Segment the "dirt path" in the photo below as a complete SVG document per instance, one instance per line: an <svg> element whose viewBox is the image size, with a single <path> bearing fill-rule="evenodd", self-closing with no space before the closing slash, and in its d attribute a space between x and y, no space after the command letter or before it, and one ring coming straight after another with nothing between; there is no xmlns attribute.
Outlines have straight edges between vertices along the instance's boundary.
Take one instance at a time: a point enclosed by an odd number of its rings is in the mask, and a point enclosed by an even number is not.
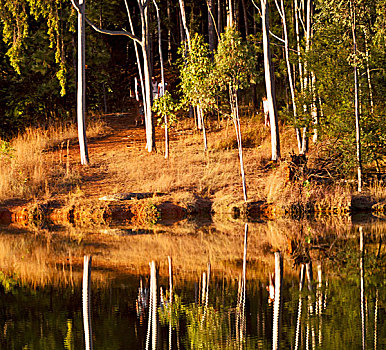
<svg viewBox="0 0 386 350"><path fill-rule="evenodd" d="M80 161L79 148L78 144L74 144L71 148L70 152L71 164L80 174L82 178L80 187L85 195L90 198L96 198L106 194L110 193L114 185L114 180L107 173L107 165L117 153L125 153L128 147L134 147L138 149L145 149L145 142L146 138L145 129L142 125L136 126L136 118L138 111L134 100L127 113L116 113L105 115L103 117L107 125L112 130L109 134L103 137L91 139L88 140L88 146L90 165L85 167L79 164Z"/></svg>

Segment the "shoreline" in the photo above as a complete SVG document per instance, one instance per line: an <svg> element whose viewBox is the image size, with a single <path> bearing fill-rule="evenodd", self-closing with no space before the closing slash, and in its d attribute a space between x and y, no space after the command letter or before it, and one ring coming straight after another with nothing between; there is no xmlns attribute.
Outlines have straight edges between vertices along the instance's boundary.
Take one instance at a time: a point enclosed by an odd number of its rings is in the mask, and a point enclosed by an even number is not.
<svg viewBox="0 0 386 350"><path fill-rule="evenodd" d="M214 202L209 199L199 197L191 204L181 203L169 195L153 193L121 193L96 199L78 199L74 204L61 200L43 200L32 202L18 203L11 205L0 205L0 224L7 225L14 223L20 223L27 226L32 224L38 227L45 224L58 225L64 224L81 225L96 225L101 223L118 222L130 224L152 225L163 224L171 224L189 218L206 217L210 218L215 215L228 215L235 219L239 219L251 222L258 220L268 221L283 218L297 219L307 217L316 217L321 215L344 216L352 216L353 214L364 213L379 215L386 215L386 202L373 202L369 197L361 196L359 201L357 197L352 197L350 205L340 206L321 204L317 203L304 205L300 203L285 207L263 201L255 201L227 203L223 205L217 203L214 209Z"/></svg>

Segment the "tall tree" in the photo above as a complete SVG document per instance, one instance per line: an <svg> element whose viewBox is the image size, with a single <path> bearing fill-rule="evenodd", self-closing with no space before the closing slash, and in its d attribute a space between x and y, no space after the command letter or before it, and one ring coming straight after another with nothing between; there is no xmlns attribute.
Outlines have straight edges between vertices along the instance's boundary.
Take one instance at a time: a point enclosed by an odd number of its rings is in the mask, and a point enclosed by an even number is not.
<svg viewBox="0 0 386 350"><path fill-rule="evenodd" d="M87 23L95 30L99 33L116 36L126 36L133 40L140 45L142 50L145 92L144 99L145 114L146 122L145 120L146 130L146 147L148 152L152 152L155 147L155 128L151 109L152 99L151 80L152 72L150 52L150 48L151 44L150 39L149 10L149 2L146 0L136 0L139 8L141 23L141 30L142 34L140 39L131 32L124 30L120 31L116 30L108 30L100 28L86 17ZM77 7L75 0L71 0L74 6Z"/></svg>
<svg viewBox="0 0 386 350"><path fill-rule="evenodd" d="M276 102L274 77L271 56L269 33L269 17L268 0L261 0L262 25L263 33L263 41L264 63L265 81L267 98L269 105L269 112L271 131L271 148L272 154L271 158L274 162L280 159L280 140L278 124L278 119Z"/></svg>
<svg viewBox="0 0 386 350"><path fill-rule="evenodd" d="M361 146L360 118L359 111L359 96L358 85L357 50L356 27L356 7L355 0L350 0L350 13L351 27L353 47L353 55L354 63L353 61L354 79L354 98L355 102L354 104L355 114L356 136L357 173L358 179L358 192L362 192L362 169Z"/></svg>
<svg viewBox="0 0 386 350"><path fill-rule="evenodd" d="M239 90L249 87L252 79L254 69L256 68L256 54L253 49L253 45L242 40L240 33L236 31L234 27L228 27L222 34L215 57L216 83L222 90L228 91L229 97L229 103L231 111L231 117L234 124L239 153L240 169L242 180L244 201L247 202L247 192L243 158L242 137L239 110Z"/></svg>
<svg viewBox="0 0 386 350"><path fill-rule="evenodd" d="M283 24L284 48L285 57L287 68L288 80L290 89L292 104L294 121L295 123L295 128L299 153L303 152L302 151L302 145L301 134L298 126L297 119L297 110L295 96L295 87L293 82L293 78L291 64L289 57L289 43L287 25L286 17L286 13L283 0L281 0L279 5L276 1L277 8Z"/></svg>
<svg viewBox="0 0 386 350"><path fill-rule="evenodd" d="M85 116L86 112L86 86L85 65L86 67L85 58L85 44L86 46L85 37L85 0L79 0L79 4L74 4L74 6L78 12L78 61L77 68L78 72L77 95L77 111L78 133L79 144L80 148L81 164L84 165L88 165L89 161L87 142L86 133Z"/></svg>

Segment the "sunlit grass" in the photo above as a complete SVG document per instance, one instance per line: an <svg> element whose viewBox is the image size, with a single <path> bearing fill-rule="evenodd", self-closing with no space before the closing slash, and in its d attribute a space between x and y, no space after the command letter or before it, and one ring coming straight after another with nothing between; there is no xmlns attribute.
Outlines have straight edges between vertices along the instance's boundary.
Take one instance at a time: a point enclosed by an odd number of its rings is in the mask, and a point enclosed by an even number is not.
<svg viewBox="0 0 386 350"><path fill-rule="evenodd" d="M42 197L49 196L51 192L56 186L79 182L79 175L71 169L64 167L64 157L66 153L67 142L76 142L77 138L77 128L75 124L67 125L50 126L47 130L39 128L27 128L24 133L17 136L8 143L4 141L0 140L2 147L0 151L0 200L11 198L21 198ZM103 134L106 130L104 123L98 119L90 122L87 130L89 137L94 137ZM59 150L59 155L54 152Z"/></svg>
<svg viewBox="0 0 386 350"><path fill-rule="evenodd" d="M43 198L71 192L78 186L85 192L85 197L97 197L120 192L153 192L172 193L177 197L179 192L212 199L214 208L220 209L243 200L240 166L234 127L230 120L210 120L207 124L208 151L204 152L203 133L195 129L194 119L184 118L179 121L170 132L170 143L169 160L164 158L163 128L157 127L157 152L149 154L145 149L145 133L136 133L136 140L124 137L114 145L90 156L92 169L78 167L73 161L70 167L66 158L67 140L71 140L72 146L76 142L77 132L75 125L52 127L47 130L37 129L28 129L9 144L9 153L3 150L0 154L0 199L13 198ZM261 118L244 116L240 123L243 137L243 153L248 197L250 201L265 201L281 206L300 205L304 206L317 204L321 207L349 207L353 189L341 182L337 183L327 178L320 182L306 177L294 182L288 182L287 175L289 154L296 151L296 137L292 127L280 125L281 149L282 162L270 163L271 155L270 130L264 127ZM97 120L89 124L87 133L89 138L106 133L107 127L103 122ZM373 182L368 189L375 200L384 200L386 191L383 183ZM307 167L319 169L312 151L312 144ZM100 177L104 180L98 183L95 179ZM126 131L130 137L131 129Z"/></svg>

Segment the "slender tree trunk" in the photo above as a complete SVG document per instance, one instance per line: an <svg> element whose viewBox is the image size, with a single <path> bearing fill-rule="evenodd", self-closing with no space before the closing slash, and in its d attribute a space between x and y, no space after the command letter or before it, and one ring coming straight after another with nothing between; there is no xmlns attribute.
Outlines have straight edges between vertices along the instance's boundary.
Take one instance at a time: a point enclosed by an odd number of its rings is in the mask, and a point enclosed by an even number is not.
<svg viewBox="0 0 386 350"><path fill-rule="evenodd" d="M310 91L312 96L311 111L312 122L314 126L313 133L313 143L316 143L318 139L318 132L317 125L319 124L319 120L317 108L317 104L316 83L316 78L315 74L311 69L310 73L311 81L310 87ZM310 31L309 36L310 37L309 41L308 50L312 49L311 48L313 36L313 31L311 23L313 16L313 2L310 0L308 2L308 30Z"/></svg>
<svg viewBox="0 0 386 350"><path fill-rule="evenodd" d="M89 160L86 133L85 115L86 113L86 85L85 72L85 0L79 0L78 25L78 76L77 99L77 111L78 133L79 144L80 148L81 164L84 165L89 165Z"/></svg>
<svg viewBox="0 0 386 350"><path fill-rule="evenodd" d="M234 24L234 7L233 0L228 0L227 18L227 27L232 27Z"/></svg>
<svg viewBox="0 0 386 350"><path fill-rule="evenodd" d="M312 261L310 261L310 262L306 264L306 273L308 288L311 293L313 290L313 276Z"/></svg>
<svg viewBox="0 0 386 350"><path fill-rule="evenodd" d="M207 142L206 130L204 121L203 112L200 106L197 106L197 120L199 121L199 125L201 126L203 133L204 145L204 149L205 153L208 149Z"/></svg>
<svg viewBox="0 0 386 350"><path fill-rule="evenodd" d="M172 23L171 16L171 9L170 0L167 0L166 4L167 8L168 30L167 28L167 40L168 46L167 44L168 52L168 60L169 66L172 62L172 45L171 26L171 21Z"/></svg>
<svg viewBox="0 0 386 350"><path fill-rule="evenodd" d="M310 42L311 20L311 0L307 0L307 11L305 11L304 0L303 1L303 12L306 13L306 17L305 40L305 50L307 55L310 48ZM303 96L305 97L306 92L309 87L309 77L308 66L307 61L304 62L303 83ZM303 129L303 133L302 150L301 154L304 154L308 152L308 126L306 125ZM304 102L303 109L304 107L304 113L307 114L308 110L307 106Z"/></svg>
<svg viewBox="0 0 386 350"><path fill-rule="evenodd" d="M295 345L294 350L298 350L299 348L299 344L301 329L300 331L301 324L302 304L302 296L301 294L304 284L305 264L301 264L299 276L299 292L298 311L297 322L296 326L295 337Z"/></svg>
<svg viewBox="0 0 386 350"><path fill-rule="evenodd" d="M172 348L172 320L171 318L173 298L173 276L172 259L169 255L168 257L169 273L169 350L173 349Z"/></svg>
<svg viewBox="0 0 386 350"><path fill-rule="evenodd" d="M378 289L376 289L375 303L374 308L374 350L377 350L377 346L378 342L377 343L378 337Z"/></svg>
<svg viewBox="0 0 386 350"><path fill-rule="evenodd" d="M271 137L272 159L274 161L280 160L280 143L277 112L275 94L275 87L272 63L271 58L269 35L269 25L268 4L267 0L261 0L262 19L263 35L264 68L265 74L265 79L267 99L269 103L269 112L271 131Z"/></svg>
<svg viewBox="0 0 386 350"><path fill-rule="evenodd" d="M246 0L242 0L243 13L245 29L246 38L249 34L248 25L247 8L245 1Z"/></svg>
<svg viewBox="0 0 386 350"><path fill-rule="evenodd" d="M84 256L84 260L83 283L82 293L83 301L83 317L85 340L85 350L92 350L93 348L92 336L91 317L91 286L90 288L91 280L91 270L92 256Z"/></svg>
<svg viewBox="0 0 386 350"><path fill-rule="evenodd" d="M217 0L218 5L217 8L218 8L217 15L217 25L219 34L222 33L222 9L221 4L222 0Z"/></svg>
<svg viewBox="0 0 386 350"><path fill-rule="evenodd" d="M358 71L356 59L357 52L356 33L356 10L351 0L350 1L351 14L352 26L353 50L354 58L354 76L355 110L356 137L357 161L358 188L358 192L362 192L362 169L361 148L360 123L359 107L359 103L358 78Z"/></svg>
<svg viewBox="0 0 386 350"><path fill-rule="evenodd" d="M272 350L276 350L280 348L280 336L282 305L282 289L283 267L283 263L282 258L280 252L275 252L275 293L274 306L273 325L273 329L272 333L273 335Z"/></svg>
<svg viewBox="0 0 386 350"><path fill-rule="evenodd" d="M300 44L299 17L300 19L300 6L298 6L298 1L294 0L295 20L295 26L297 46L298 63L299 69L299 77L300 81L301 93L304 98L305 94L305 89L304 82L305 78L304 77L305 73L303 71L303 66L301 57ZM307 128L305 125L302 130L301 150L298 152L303 155L307 147L306 145L307 141ZM307 106L303 105L303 109L304 107L306 113L306 107Z"/></svg>
<svg viewBox="0 0 386 350"><path fill-rule="evenodd" d="M178 11L178 21L179 27L180 39L180 43L184 42L186 41L185 36L185 32L183 24L181 11Z"/></svg>
<svg viewBox="0 0 386 350"><path fill-rule="evenodd" d="M185 33L186 39L188 43L189 52L191 50L190 35L187 25L186 15L185 10L184 0L179 0L180 9L181 13L181 17L183 26Z"/></svg>
<svg viewBox="0 0 386 350"><path fill-rule="evenodd" d="M158 6L155 0L153 0L154 5L156 9L157 20L158 30L158 39L159 53L160 59L161 81L161 88L164 95L165 92L165 86L164 69L164 65L162 49L161 32L161 26ZM169 147L168 126L168 121L167 114L164 115L165 141L165 159L168 159L169 155Z"/></svg>
<svg viewBox="0 0 386 350"><path fill-rule="evenodd" d="M145 91L146 99L145 97L146 104L143 109L146 109L145 115L146 121L146 147L148 152L152 152L155 147L155 128L153 120L152 115L151 107L153 99L152 100L151 78L152 72L150 60L150 43L149 20L149 15L148 6L144 7L144 0L138 0L138 3L140 10L142 29L142 51L144 66L144 71Z"/></svg>
<svg viewBox="0 0 386 350"><path fill-rule="evenodd" d="M198 105L196 108L196 112L197 128L198 130L202 130L202 122L200 113L200 109Z"/></svg>
<svg viewBox="0 0 386 350"><path fill-rule="evenodd" d="M311 113L312 121L314 126L313 133L313 140L312 138L313 143L316 143L318 139L318 131L317 126L319 123L319 121L317 109L317 105L316 86L316 79L315 75L313 71L310 72L311 76L311 90L312 96Z"/></svg>
<svg viewBox="0 0 386 350"><path fill-rule="evenodd" d="M157 349L158 329L158 314L157 310L158 306L158 296L157 298L158 290L158 275L156 266L154 261L152 261L151 266L152 289L153 298L152 317L152 349L155 350Z"/></svg>
<svg viewBox="0 0 386 350"><path fill-rule="evenodd" d="M240 169L242 178L243 194L244 200L246 203L248 199L247 196L247 192L245 175L243 158L242 139L240 122L239 115L238 101L237 90L233 87L229 85L229 94L232 114L232 118L234 123L238 147L240 165Z"/></svg>
<svg viewBox="0 0 386 350"><path fill-rule="evenodd" d="M142 65L139 56L138 48L137 43L138 42L134 41L134 45L136 56L138 71L139 75L140 83L142 98L144 112L144 116L146 131L148 128L148 124L147 126L148 120L147 115L148 111L146 107L147 105L143 76L142 69ZM125 0L125 3L129 21L130 29L133 35L135 35L135 34L131 17L130 11L128 5L127 0Z"/></svg>
<svg viewBox="0 0 386 350"><path fill-rule="evenodd" d="M360 274L361 298L361 312L362 334L362 349L365 350L366 348L366 317L365 302L366 304L365 297L365 290L364 269L364 235L362 226L359 227L360 239Z"/></svg>
<svg viewBox="0 0 386 350"><path fill-rule="evenodd" d="M292 80L292 76L291 65L289 59L289 52L288 35L286 21L286 15L284 6L284 2L285 1L281 0L281 14L283 25L283 29L285 49L285 57L287 66L288 78L291 96L293 111L295 126L295 130L297 139L298 147L298 152L300 153L302 148L301 145L302 144L300 131L297 125L297 111L295 99L295 92L294 85Z"/></svg>
<svg viewBox="0 0 386 350"><path fill-rule="evenodd" d="M209 50L213 53L215 49L216 41L215 31L214 24L214 0L208 0L208 32L209 46Z"/></svg>
<svg viewBox="0 0 386 350"><path fill-rule="evenodd" d="M371 77L370 73L369 62L369 52L367 36L367 29L365 32L364 38L365 36L365 49L366 67L367 77L369 93L370 104L371 112L372 116L374 113L374 106L372 88Z"/></svg>
<svg viewBox="0 0 386 350"><path fill-rule="evenodd" d="M316 311L318 319L318 344L321 348L322 344L322 325L323 317L322 319L323 304L323 300L322 279L322 266L320 262L319 262L317 266L318 276L318 283L316 297Z"/></svg>

